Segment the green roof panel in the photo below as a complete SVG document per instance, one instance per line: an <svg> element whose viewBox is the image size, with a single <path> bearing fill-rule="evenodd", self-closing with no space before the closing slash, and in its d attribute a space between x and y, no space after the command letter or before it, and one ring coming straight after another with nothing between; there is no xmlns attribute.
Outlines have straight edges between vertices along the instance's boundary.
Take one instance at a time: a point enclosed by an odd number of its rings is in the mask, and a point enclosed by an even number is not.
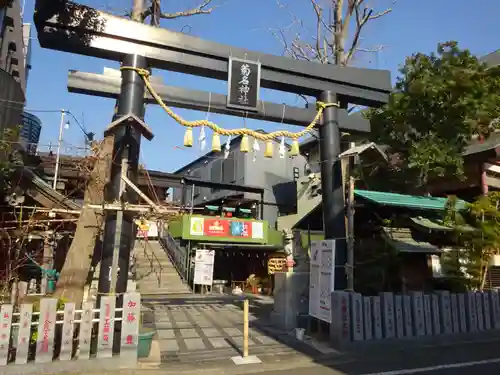
<svg viewBox="0 0 500 375"><path fill-rule="evenodd" d="M408 195L385 192L363 190L355 189L356 196L373 202L377 204L382 205L420 209L431 210L443 210L448 198L421 196ZM458 199L457 204L457 209L461 210L466 207L466 202Z"/></svg>

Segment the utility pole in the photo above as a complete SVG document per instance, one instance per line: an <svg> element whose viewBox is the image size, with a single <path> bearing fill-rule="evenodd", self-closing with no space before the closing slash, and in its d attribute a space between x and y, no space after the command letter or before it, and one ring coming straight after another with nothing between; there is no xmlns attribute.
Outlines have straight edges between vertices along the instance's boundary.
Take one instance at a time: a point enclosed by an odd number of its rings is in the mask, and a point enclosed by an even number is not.
<svg viewBox="0 0 500 375"><path fill-rule="evenodd" d="M325 240L335 240L335 248L334 255L335 259L334 280L334 290L342 290L346 289L346 256L345 203L345 198L343 190L341 161L339 157L340 149L339 108L335 106L326 107L323 113L322 122L319 128L319 145L320 149L321 171L322 202L323 210L324 234ZM324 91L318 99L325 103L334 103L339 102L339 97L330 91Z"/></svg>
<svg viewBox="0 0 500 375"><path fill-rule="evenodd" d="M60 156L60 151L62 143L63 131L64 127L65 111L64 109L61 109L61 114L59 131L58 144L56 155L56 161L54 174L53 183L53 189L56 190L57 186L59 170Z"/></svg>
<svg viewBox="0 0 500 375"><path fill-rule="evenodd" d="M355 156L351 154L348 159L348 188L347 211L347 219L348 226L347 233L347 289L350 291L354 291L354 241L355 243L354 234L354 200L355 180L353 174L354 166L354 162ZM355 147L355 143L350 141L350 148Z"/></svg>

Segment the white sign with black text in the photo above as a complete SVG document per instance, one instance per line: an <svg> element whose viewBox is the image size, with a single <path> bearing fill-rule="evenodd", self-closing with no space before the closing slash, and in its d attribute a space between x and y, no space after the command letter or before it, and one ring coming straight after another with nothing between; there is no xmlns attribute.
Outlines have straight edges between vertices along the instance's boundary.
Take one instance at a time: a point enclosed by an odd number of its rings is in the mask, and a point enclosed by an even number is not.
<svg viewBox="0 0 500 375"><path fill-rule="evenodd" d="M334 289L335 261L335 240L323 240L321 241L311 241L310 273L309 315L323 321L331 323L331 293Z"/></svg>
<svg viewBox="0 0 500 375"><path fill-rule="evenodd" d="M194 284L201 285L207 285L211 286L213 283L213 275L215 254L215 250L211 250L197 249L196 252L194 270Z"/></svg>

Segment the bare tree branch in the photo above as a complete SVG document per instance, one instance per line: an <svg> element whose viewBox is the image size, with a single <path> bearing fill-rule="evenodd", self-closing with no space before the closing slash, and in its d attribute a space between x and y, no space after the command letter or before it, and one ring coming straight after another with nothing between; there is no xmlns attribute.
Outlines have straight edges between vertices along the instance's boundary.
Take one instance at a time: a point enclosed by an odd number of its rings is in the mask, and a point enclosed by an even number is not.
<svg viewBox="0 0 500 375"><path fill-rule="evenodd" d="M335 64L343 66L350 64L357 52L374 53L378 52L384 47L368 48L360 46L362 40L361 35L364 28L369 21L378 19L391 12L392 7L379 12L371 7L366 0L330 0L329 5L324 5L318 0L309 0L315 17L315 30L305 30L304 21L298 17L280 0L275 0L279 7L284 10L292 19L292 24L288 26L289 30L283 29L279 32L272 30L273 34L285 48L284 53L293 58L311 61L317 61L324 64ZM303 29L299 32L295 31L291 39L287 34L295 27Z"/></svg>
<svg viewBox="0 0 500 375"><path fill-rule="evenodd" d="M204 0L201 4L193 8L187 10L175 12L160 12L160 19L175 19L192 16L204 14L208 14L212 13L216 6L209 7L213 2L213 0ZM152 12L152 7L148 7L147 9L143 11L142 15L143 19L145 19L150 16L151 16Z"/></svg>
<svg viewBox="0 0 500 375"><path fill-rule="evenodd" d="M174 19L183 17L187 17L202 14L210 14L214 9L214 7L208 8L208 7L212 2L214 0L205 0L203 3L196 7L188 10L170 13L161 13L161 18L164 19Z"/></svg>

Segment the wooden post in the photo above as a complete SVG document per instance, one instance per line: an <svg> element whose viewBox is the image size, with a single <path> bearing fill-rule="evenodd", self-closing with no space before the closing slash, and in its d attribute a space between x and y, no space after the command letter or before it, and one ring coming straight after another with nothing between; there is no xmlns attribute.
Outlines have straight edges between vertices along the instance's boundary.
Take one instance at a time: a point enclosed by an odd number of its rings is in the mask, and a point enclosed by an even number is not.
<svg viewBox="0 0 500 375"><path fill-rule="evenodd" d="M248 350L249 322L249 303L248 299L244 299L244 317L243 338L243 358L248 357Z"/></svg>

